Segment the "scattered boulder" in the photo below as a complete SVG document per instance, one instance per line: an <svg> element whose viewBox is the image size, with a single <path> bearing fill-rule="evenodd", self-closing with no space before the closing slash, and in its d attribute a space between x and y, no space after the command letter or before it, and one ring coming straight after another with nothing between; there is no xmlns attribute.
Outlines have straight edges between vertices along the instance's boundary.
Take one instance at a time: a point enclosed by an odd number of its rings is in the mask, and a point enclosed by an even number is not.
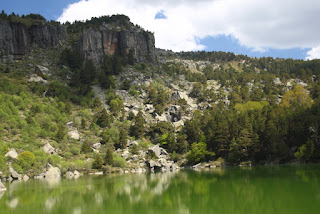
<svg viewBox="0 0 320 214"><path fill-rule="evenodd" d="M79 140L80 139L80 135L78 131L76 130L78 129L76 129L69 131L68 134L71 139Z"/></svg>
<svg viewBox="0 0 320 214"><path fill-rule="evenodd" d="M35 68L35 72L37 75L42 77L44 75L51 75L51 71L46 67L40 65L36 65Z"/></svg>
<svg viewBox="0 0 320 214"><path fill-rule="evenodd" d="M33 75L28 79L28 83L34 82L37 83L45 83L43 84L47 83L47 80L44 80L41 76L37 76Z"/></svg>
<svg viewBox="0 0 320 214"><path fill-rule="evenodd" d="M93 144L92 147L97 150L99 150L101 146L101 143L95 143L97 144Z"/></svg>
<svg viewBox="0 0 320 214"><path fill-rule="evenodd" d="M45 146L43 148L45 153L50 154L56 154L55 150L56 149L49 144L51 143L49 143L45 144Z"/></svg>
<svg viewBox="0 0 320 214"><path fill-rule="evenodd" d="M121 155L123 158L127 160L129 158L130 154L130 152L128 150L124 150L122 154Z"/></svg>
<svg viewBox="0 0 320 214"><path fill-rule="evenodd" d="M24 175L22 179L25 181L29 180L29 177L26 175Z"/></svg>
<svg viewBox="0 0 320 214"><path fill-rule="evenodd" d="M72 179L74 177L74 173L73 173L70 171L68 171L65 175L67 179Z"/></svg>
<svg viewBox="0 0 320 214"><path fill-rule="evenodd" d="M21 180L22 176L17 172L10 166L9 169L9 173L10 171L11 176L13 179L17 179Z"/></svg>
<svg viewBox="0 0 320 214"><path fill-rule="evenodd" d="M49 170L48 168L45 174L45 177L48 178L60 178L61 174L61 172L59 168L57 167L52 167L50 164Z"/></svg>
<svg viewBox="0 0 320 214"><path fill-rule="evenodd" d="M9 150L10 151L6 153L5 156L5 157L9 157L13 159L17 159L18 158L18 154L14 148L12 148Z"/></svg>
<svg viewBox="0 0 320 214"><path fill-rule="evenodd" d="M155 146L150 146L148 149L148 153L151 152L153 152L156 156L158 159L160 156L161 155L168 155L167 151L164 149L160 147L158 146L160 145L153 145Z"/></svg>
<svg viewBox="0 0 320 214"><path fill-rule="evenodd" d="M0 179L0 192L5 191L6 191L6 188L1 181Z"/></svg>

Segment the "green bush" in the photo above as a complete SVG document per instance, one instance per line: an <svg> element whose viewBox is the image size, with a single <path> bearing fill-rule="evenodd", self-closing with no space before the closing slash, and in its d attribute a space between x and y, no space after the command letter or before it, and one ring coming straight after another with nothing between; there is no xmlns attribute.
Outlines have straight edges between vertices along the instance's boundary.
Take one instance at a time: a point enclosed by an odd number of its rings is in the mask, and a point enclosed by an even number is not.
<svg viewBox="0 0 320 214"><path fill-rule="evenodd" d="M70 152L74 155L76 155L80 154L80 149L76 147L72 147L70 150Z"/></svg>
<svg viewBox="0 0 320 214"><path fill-rule="evenodd" d="M23 171L28 170L29 170L34 163L36 159L36 157L33 153L29 151L25 151L25 152L20 153L18 156L19 167L20 165Z"/></svg>
<svg viewBox="0 0 320 214"><path fill-rule="evenodd" d="M126 165L126 160L119 155L120 154L114 153L113 154L113 166L116 167L125 167Z"/></svg>
<svg viewBox="0 0 320 214"><path fill-rule="evenodd" d="M56 166L58 166L60 164L61 160L60 156L55 154L50 156L49 155L48 161L51 165Z"/></svg>

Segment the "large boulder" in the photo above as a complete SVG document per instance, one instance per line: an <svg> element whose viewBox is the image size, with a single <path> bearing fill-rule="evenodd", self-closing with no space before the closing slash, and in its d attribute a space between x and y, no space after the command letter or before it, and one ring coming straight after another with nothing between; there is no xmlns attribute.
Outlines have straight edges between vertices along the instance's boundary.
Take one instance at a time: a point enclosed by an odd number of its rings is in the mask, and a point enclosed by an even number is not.
<svg viewBox="0 0 320 214"><path fill-rule="evenodd" d="M56 154L55 150L56 149L49 144L51 143L49 143L45 144L45 146L43 148L45 153L50 154Z"/></svg>
<svg viewBox="0 0 320 214"><path fill-rule="evenodd" d="M153 152L157 158L159 158L161 154L162 155L168 155L167 151L164 149L160 147L158 146L160 145L153 145L155 146L150 146L148 149L148 153L151 152Z"/></svg>
<svg viewBox="0 0 320 214"><path fill-rule="evenodd" d="M50 179L53 178L60 178L61 174L61 172L59 168L58 167L54 167L50 166L47 170L45 174L45 177Z"/></svg>
<svg viewBox="0 0 320 214"><path fill-rule="evenodd" d="M10 172L12 178L15 179L19 179L19 180L23 177L10 166L9 168L9 172Z"/></svg>
<svg viewBox="0 0 320 214"><path fill-rule="evenodd" d="M10 151L6 153L5 156L5 157L9 157L13 159L17 159L18 158L18 154L14 148L12 148L9 150Z"/></svg>
<svg viewBox="0 0 320 214"><path fill-rule="evenodd" d="M97 150L99 150L101 146L101 143L95 143L97 144L93 144L92 147Z"/></svg>
<svg viewBox="0 0 320 214"><path fill-rule="evenodd" d="M43 77L45 75L51 75L52 72L46 67L39 65L38 64L35 68L35 72L38 76Z"/></svg>
<svg viewBox="0 0 320 214"><path fill-rule="evenodd" d="M68 171L65 175L67 179L72 179L74 177L74 173L73 173L70 171Z"/></svg>
<svg viewBox="0 0 320 214"><path fill-rule="evenodd" d="M80 139L80 135L78 131L76 130L78 129L76 129L69 131L68 134L71 139L79 140Z"/></svg>

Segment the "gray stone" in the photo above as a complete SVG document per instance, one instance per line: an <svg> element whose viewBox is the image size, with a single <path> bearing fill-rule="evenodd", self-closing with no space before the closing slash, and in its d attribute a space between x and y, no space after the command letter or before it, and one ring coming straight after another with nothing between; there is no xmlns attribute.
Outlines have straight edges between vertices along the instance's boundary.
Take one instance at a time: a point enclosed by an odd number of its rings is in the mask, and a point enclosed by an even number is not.
<svg viewBox="0 0 320 214"><path fill-rule="evenodd" d="M69 131L68 134L71 139L79 140L80 139L80 135L77 130L78 129L74 129L74 130Z"/></svg>
<svg viewBox="0 0 320 214"><path fill-rule="evenodd" d="M97 144L93 144L92 147L97 150L100 149L101 145L101 143L95 143Z"/></svg>
<svg viewBox="0 0 320 214"><path fill-rule="evenodd" d="M156 156L157 157L158 157L159 159L160 155L168 155L168 153L162 148L158 146L160 145L155 145L153 146L152 146L148 148L148 152L153 152Z"/></svg>
<svg viewBox="0 0 320 214"><path fill-rule="evenodd" d="M121 155L123 158L127 160L129 158L130 154L130 152L128 150L124 150L122 154Z"/></svg>
<svg viewBox="0 0 320 214"><path fill-rule="evenodd" d="M22 176L17 172L10 166L9 169L10 174L11 172L11 177L15 179L21 179Z"/></svg>
<svg viewBox="0 0 320 214"><path fill-rule="evenodd" d="M36 65L35 68L35 72L37 75L43 77L41 76L47 75L51 75L52 72L46 67L40 65Z"/></svg>
<svg viewBox="0 0 320 214"><path fill-rule="evenodd" d="M18 155L15 149L13 148L12 148L9 150L10 151L5 154L5 157L9 157L13 159L17 159L18 157Z"/></svg>
<svg viewBox="0 0 320 214"><path fill-rule="evenodd" d="M30 82L41 83L47 83L47 80L45 80L40 76L31 76L28 80L29 84Z"/></svg>
<svg viewBox="0 0 320 214"><path fill-rule="evenodd" d="M68 171L65 175L67 179L72 179L74 176L74 174L70 171Z"/></svg>
<svg viewBox="0 0 320 214"><path fill-rule="evenodd" d="M48 178L60 178L61 174L61 172L59 168L57 167L51 167L53 166L49 167L49 170L48 168L45 174L45 177Z"/></svg>
<svg viewBox="0 0 320 214"><path fill-rule="evenodd" d="M25 181L29 180L29 177L26 175L24 175L22 179Z"/></svg>
<svg viewBox="0 0 320 214"><path fill-rule="evenodd" d="M49 143L45 144L45 146L43 148L45 153L50 154L56 154L55 150L56 149L49 144L51 143Z"/></svg>

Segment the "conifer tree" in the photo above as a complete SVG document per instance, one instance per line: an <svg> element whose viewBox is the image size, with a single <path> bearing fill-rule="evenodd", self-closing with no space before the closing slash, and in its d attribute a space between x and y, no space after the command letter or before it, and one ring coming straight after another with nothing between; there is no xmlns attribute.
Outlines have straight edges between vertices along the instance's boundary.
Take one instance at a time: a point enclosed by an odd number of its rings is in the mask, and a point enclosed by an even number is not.
<svg viewBox="0 0 320 214"><path fill-rule="evenodd" d="M105 164L110 165L114 164L113 163L113 156L112 151L108 148L106 152L105 159L104 160Z"/></svg>

